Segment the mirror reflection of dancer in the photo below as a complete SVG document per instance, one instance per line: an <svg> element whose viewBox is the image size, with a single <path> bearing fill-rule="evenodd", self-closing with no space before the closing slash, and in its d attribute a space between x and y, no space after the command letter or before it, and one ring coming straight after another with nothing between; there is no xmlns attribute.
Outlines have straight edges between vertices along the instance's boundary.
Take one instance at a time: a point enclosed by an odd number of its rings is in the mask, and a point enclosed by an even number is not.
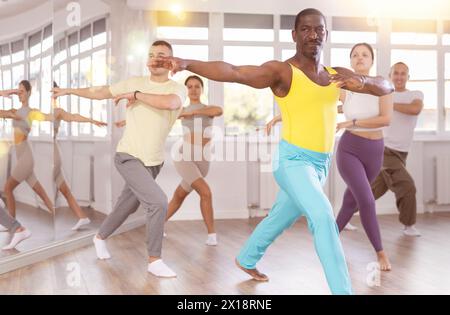
<svg viewBox="0 0 450 315"><path fill-rule="evenodd" d="M90 123L100 127L107 126L107 123L91 119L78 114L69 113L58 106L56 99L53 99L53 112L54 120L53 118L54 138L54 163L53 176L56 187L62 194L67 201L70 208L77 216L80 220L71 229L75 231L90 223L91 221L82 209L81 209L73 195L68 185L63 173L61 155L59 144L57 138L61 121L71 122ZM55 82L53 87L57 88L58 87Z"/></svg>
<svg viewBox="0 0 450 315"><path fill-rule="evenodd" d="M391 93L393 89L390 83L382 78L359 75L347 69L326 67L320 64L320 54L328 34L325 16L317 9L306 9L298 14L292 35L296 45L296 55L285 62L270 61L260 66L236 66L223 62L205 62L175 58L160 58L155 61L155 66L163 66L173 72L188 70L211 80L245 84L255 88L265 88L270 87L279 105L284 124L283 131L283 139L280 143L279 150L274 162L274 176L281 189L276 201L268 216L256 228L236 258L237 266L258 281L267 281L268 277L256 270L256 263L261 259L269 245L301 216L306 216L309 228L313 235L315 247L323 267L330 288L333 294L352 294L351 282L331 205L322 189L327 176L334 144L339 88L380 96Z"/></svg>
<svg viewBox="0 0 450 315"><path fill-rule="evenodd" d="M28 136L31 130L31 124L33 120L44 121L51 121L51 116L43 114L39 110L30 108L29 101L31 95L32 89L30 82L25 79L19 83L18 89L12 90L0 91L0 96L5 97L10 97L17 94L22 105L19 109L0 110L0 118L13 119L14 137L14 143L17 159L17 163L12 172L5 185L6 204L11 218L16 218L16 204L13 192L16 187L21 183L25 181L42 200L50 212L54 213L53 204L42 186L34 174L34 159L30 144L28 140ZM3 249L12 249L21 241L31 236L31 232L27 229L23 227L17 228L18 223L11 224L11 220L9 223L5 223L5 228L14 234L10 244Z"/></svg>
<svg viewBox="0 0 450 315"><path fill-rule="evenodd" d="M184 108L179 117L181 120L184 131L184 143L180 148L181 160L174 162L175 168L182 178L180 185L176 189L168 208L167 220L174 215L181 206L186 197L194 190L200 195L200 205L203 218L207 228L208 236L206 242L207 245L213 246L217 245L217 239L214 225L214 221L212 199L212 193L205 179L208 173L210 164L209 155L211 136L211 128L213 124L213 118L222 115L222 109L218 106L205 105L201 103L200 99L203 92L204 83L200 77L194 75L188 77L185 81L190 101L190 105ZM191 153L190 156L183 154L184 150ZM209 151L205 152L205 147Z"/></svg>
<svg viewBox="0 0 450 315"><path fill-rule="evenodd" d="M115 98L116 103L123 99L128 101L126 116L126 128L117 148L115 163L117 169L125 181L125 186L112 212L107 216L93 240L98 258L107 259L112 257L107 249L105 240L117 230L132 213L136 212L140 204L145 209L147 223L147 234L148 272L158 277L176 277L176 273L167 266L161 258L164 226L168 205L167 197L155 180L164 163L164 147L166 139L173 125L176 121L186 98L186 88L169 78L169 71L163 68L152 66L152 60L157 57L172 56L173 52L171 45L164 41L156 41L151 46L148 57L147 65L151 76L136 77L108 86L79 89L67 89L53 88L53 96L57 97L71 94L90 99L104 99Z"/></svg>

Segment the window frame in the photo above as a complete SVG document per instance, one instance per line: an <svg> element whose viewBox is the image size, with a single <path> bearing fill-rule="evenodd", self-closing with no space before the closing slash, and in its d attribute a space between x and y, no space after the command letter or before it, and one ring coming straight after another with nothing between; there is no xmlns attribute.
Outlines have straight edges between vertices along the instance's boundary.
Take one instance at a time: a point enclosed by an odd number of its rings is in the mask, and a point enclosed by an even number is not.
<svg viewBox="0 0 450 315"><path fill-rule="evenodd" d="M54 46L58 44L58 51L55 55L61 52L59 45L62 40L65 44L65 51L66 57L52 64L52 75L53 79L56 72L61 73L61 66L66 65L66 76L67 88L71 87L72 83L72 62L78 59L77 80L77 86L80 86L81 60L86 58L90 58L90 63L92 68L94 54L102 51L106 51L106 60L107 64L110 59L111 53L110 28L110 23L109 14L89 19L90 20L84 22L80 27L68 29L54 37ZM89 124L90 130L88 134L82 134L80 124L76 122L67 123L67 135L58 137L63 140L93 141L91 140L103 141L111 141L111 134L112 100L105 100L107 103L106 117L107 117L108 126L102 127L107 129L105 136L98 136L94 135L94 126ZM93 39L97 35L102 33L94 34L94 24L104 19L105 21L106 43L94 47ZM91 41L90 49L81 52L80 48L81 40L81 31L88 26L91 28L89 40ZM73 55L71 53L69 37L76 33L77 35L77 53ZM65 96L67 101L67 111L72 113L72 101L73 97L69 96ZM89 118L93 117L94 106L95 100L86 100L90 103L89 108ZM110 85L110 77L106 75L106 85ZM77 96L77 106L79 111L80 98ZM88 82L90 87L93 82ZM76 133L74 129L78 129Z"/></svg>

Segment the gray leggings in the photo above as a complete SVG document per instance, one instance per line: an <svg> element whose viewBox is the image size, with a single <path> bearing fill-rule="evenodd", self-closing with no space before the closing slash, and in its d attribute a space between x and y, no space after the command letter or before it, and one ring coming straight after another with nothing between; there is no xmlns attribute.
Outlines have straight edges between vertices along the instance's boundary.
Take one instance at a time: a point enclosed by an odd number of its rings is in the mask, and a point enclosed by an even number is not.
<svg viewBox="0 0 450 315"><path fill-rule="evenodd" d="M21 227L21 224L7 212L7 210L2 207L0 207L0 224L4 226L6 228L11 232L14 233L17 229Z"/></svg>
<svg viewBox="0 0 450 315"><path fill-rule="evenodd" d="M128 216L136 211L140 205L145 209L147 222L147 247L149 256L160 257L161 255L164 227L168 204L167 197L155 180L161 169L162 165L147 167L138 159L128 154L117 152L115 155L115 164L117 169L125 181L125 185L113 210L103 222L98 233L101 238L105 239L111 235L128 217Z"/></svg>

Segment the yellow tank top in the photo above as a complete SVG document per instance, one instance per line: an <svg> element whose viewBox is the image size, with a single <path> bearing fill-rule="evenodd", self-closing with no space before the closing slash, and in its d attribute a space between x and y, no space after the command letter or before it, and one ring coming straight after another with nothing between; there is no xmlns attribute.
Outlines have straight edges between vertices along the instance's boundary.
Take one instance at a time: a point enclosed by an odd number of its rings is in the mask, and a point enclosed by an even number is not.
<svg viewBox="0 0 450 315"><path fill-rule="evenodd" d="M282 118L282 138L286 141L299 147L313 151L324 153L330 153L333 151L336 127L337 107L337 103L339 99L339 88L333 83L327 86L321 86L312 81L299 69L291 64L293 75L290 90L285 97L275 97L280 109ZM327 71L331 74L337 73L333 68L326 67Z"/></svg>

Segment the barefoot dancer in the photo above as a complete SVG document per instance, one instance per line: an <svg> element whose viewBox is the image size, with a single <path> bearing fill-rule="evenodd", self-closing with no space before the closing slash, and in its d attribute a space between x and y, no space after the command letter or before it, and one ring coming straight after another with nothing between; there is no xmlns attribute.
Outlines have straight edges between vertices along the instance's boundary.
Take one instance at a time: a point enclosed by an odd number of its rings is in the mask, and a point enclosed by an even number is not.
<svg viewBox="0 0 450 315"><path fill-rule="evenodd" d="M393 89L390 83L383 79L356 74L348 69L324 67L320 62L320 53L328 34L324 15L316 9L305 9L297 15L295 27L292 33L297 49L296 55L285 62L270 61L260 66L236 66L223 62L205 62L175 58L160 58L155 61L155 66L163 66L175 72L185 69L215 81L234 82L248 85L255 88L271 88L279 105L284 122L283 135L275 161L274 175L281 189L276 201L268 216L257 227L236 258L238 266L257 280L267 281L267 276L256 270L256 264L262 257L267 248L284 230L290 226L301 216L306 216L310 230L314 237L314 243L331 290L335 294L352 294L351 284L343 251L339 238L339 232L333 214L332 208L322 189L326 179L333 149L336 125L337 107L340 87L350 90L379 96L391 93Z"/></svg>

